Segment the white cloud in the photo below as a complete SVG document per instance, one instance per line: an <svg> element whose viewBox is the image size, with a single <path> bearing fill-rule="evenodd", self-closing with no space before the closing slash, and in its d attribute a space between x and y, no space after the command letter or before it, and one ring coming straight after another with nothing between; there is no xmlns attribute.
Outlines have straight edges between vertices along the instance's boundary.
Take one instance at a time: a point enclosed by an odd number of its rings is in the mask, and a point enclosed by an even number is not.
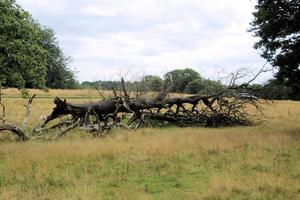
<svg viewBox="0 0 300 200"><path fill-rule="evenodd" d="M61 44L67 55L73 56L74 64L79 71L78 77L81 81L86 80L98 79L119 78L114 75L130 65L130 70L160 75L169 70L180 67L191 67L199 71L205 76L211 78L217 78L217 72L224 68L229 72L245 66L261 67L265 61L260 57L258 52L252 48L255 40L247 31L249 27L255 2L248 0L200 0L107 0L88 0L84 1L76 0L45 0L41 1L35 0L19 0L18 2L43 24L49 25L55 29Z"/></svg>
<svg viewBox="0 0 300 200"><path fill-rule="evenodd" d="M26 9L30 11L32 12L30 13L36 14L53 15L58 14L69 13L70 11L68 8L68 3L72 3L69 1L69 2L66 0L19 0L18 3Z"/></svg>

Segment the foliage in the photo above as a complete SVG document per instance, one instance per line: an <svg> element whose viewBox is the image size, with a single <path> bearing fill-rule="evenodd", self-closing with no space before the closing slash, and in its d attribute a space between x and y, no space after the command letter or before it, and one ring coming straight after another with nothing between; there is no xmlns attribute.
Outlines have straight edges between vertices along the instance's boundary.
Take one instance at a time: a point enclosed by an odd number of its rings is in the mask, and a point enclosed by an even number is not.
<svg viewBox="0 0 300 200"><path fill-rule="evenodd" d="M193 80L187 84L187 86L185 88L185 92L187 93L194 94L198 93L202 88L203 90L202 80L200 79L196 79L194 80Z"/></svg>
<svg viewBox="0 0 300 200"><path fill-rule="evenodd" d="M65 57L59 47L53 31L49 28L44 28L32 18L28 12L24 10L13 0L1 0L0 3L0 79L3 85L7 87L28 88L43 88L47 86L55 88L70 88L74 87L76 82L74 77L74 72L67 67L68 61L69 59Z"/></svg>
<svg viewBox="0 0 300 200"><path fill-rule="evenodd" d="M219 82L207 79L195 79L193 80L187 84L184 91L187 93L194 94L200 93L201 94L213 94L218 92L225 88L224 87L220 82Z"/></svg>
<svg viewBox="0 0 300 200"><path fill-rule="evenodd" d="M276 79L270 79L266 84L262 85L253 85L251 86L254 92L254 95L258 97L263 99L274 100L279 100L290 99L290 95L292 92L290 88L282 84Z"/></svg>
<svg viewBox="0 0 300 200"><path fill-rule="evenodd" d="M172 81L174 85L173 90L173 92L181 93L184 92L186 85L190 82L196 79L201 79L200 74L194 70L190 68L186 68L184 69L178 69L167 72L164 76L164 77L168 82Z"/></svg>
<svg viewBox="0 0 300 200"><path fill-rule="evenodd" d="M144 77L143 78L141 82L143 86L144 85L146 89L146 90L151 91L155 91L157 92L161 90L163 85L163 80L158 76L149 75Z"/></svg>
<svg viewBox="0 0 300 200"><path fill-rule="evenodd" d="M21 88L24 87L38 87L40 88L45 86L46 64L47 51L40 45L41 39L40 35L41 31L38 25L31 17L29 13L25 11L12 0L1 0L0 3L0 77L4 86Z"/></svg>
<svg viewBox="0 0 300 200"><path fill-rule="evenodd" d="M140 81L128 82L127 86L130 90L141 91L139 90L148 91L153 91L157 92L161 91L164 85L169 85L172 80L173 84L173 92L177 92L179 93L184 92L192 94L200 93L203 94L212 94L225 88L220 82L215 81L201 78L199 73L189 68L184 69L179 69L168 72L164 75L165 80L161 79L159 76L149 75L143 77ZM119 88L121 83L118 81L100 81L90 82L86 81L82 82L80 86L83 88L92 88L99 87L104 90L110 90L113 88Z"/></svg>
<svg viewBox="0 0 300 200"><path fill-rule="evenodd" d="M80 84L80 87L83 88L100 88L104 90L111 90L113 88L118 88L119 84L120 86L120 81L104 81L98 80L100 81L89 82L91 81L85 81Z"/></svg>
<svg viewBox="0 0 300 200"><path fill-rule="evenodd" d="M275 66L279 68L279 72L276 76L279 81L289 86L292 90L292 98L296 99L300 99L300 47L300 4L299 0L259 0L256 6L256 10L253 14L255 18L251 24L252 26L251 31L253 31L255 36L260 38L258 42L255 44L255 48L262 50L262 56L269 61Z"/></svg>

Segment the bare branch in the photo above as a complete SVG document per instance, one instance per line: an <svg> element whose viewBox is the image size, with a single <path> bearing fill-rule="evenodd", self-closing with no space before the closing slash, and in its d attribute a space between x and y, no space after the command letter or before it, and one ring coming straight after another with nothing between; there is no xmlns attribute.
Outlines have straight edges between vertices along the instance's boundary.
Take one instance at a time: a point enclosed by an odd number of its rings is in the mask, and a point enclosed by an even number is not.
<svg viewBox="0 0 300 200"><path fill-rule="evenodd" d="M102 98L102 100L105 100L105 96L104 95L100 89L100 87L98 86L93 87L95 88L98 93Z"/></svg>
<svg viewBox="0 0 300 200"><path fill-rule="evenodd" d="M242 85L247 85L247 86L255 80L256 80L259 75L263 73L271 71L273 68L267 69L266 68L266 64L267 66L268 62L266 62L255 76L245 84Z"/></svg>
<svg viewBox="0 0 300 200"><path fill-rule="evenodd" d="M268 69L267 70L266 66L268 63L267 61L256 74L248 81L240 85L238 85L236 86L235 84L237 80L245 77L249 75L249 72L242 74L241 73L242 70L238 70L234 75L228 88L230 89L247 88L251 83L257 79L260 74L267 72L272 71L272 68Z"/></svg>
<svg viewBox="0 0 300 200"><path fill-rule="evenodd" d="M23 121L22 128L24 131L26 128L28 119L30 115L32 108L32 104L33 100L36 96L36 94L33 95L33 96L28 99L28 101L27 105L23 105L26 107L26 115Z"/></svg>
<svg viewBox="0 0 300 200"><path fill-rule="evenodd" d="M121 82L124 95L125 101L128 101L129 100L129 96L127 92L124 79L122 77Z"/></svg>
<svg viewBox="0 0 300 200"><path fill-rule="evenodd" d="M1 124L0 127L0 132L3 131L10 131L14 133L20 138L24 141L29 139L27 135L26 135L24 131L17 126L13 124L5 123L6 124Z"/></svg>
<svg viewBox="0 0 300 200"><path fill-rule="evenodd" d="M173 79L171 74L169 74L170 82L170 84L168 85L164 85L164 87L162 91L157 95L156 100L157 101L162 101L168 94L169 93L170 93L174 86L174 84Z"/></svg>

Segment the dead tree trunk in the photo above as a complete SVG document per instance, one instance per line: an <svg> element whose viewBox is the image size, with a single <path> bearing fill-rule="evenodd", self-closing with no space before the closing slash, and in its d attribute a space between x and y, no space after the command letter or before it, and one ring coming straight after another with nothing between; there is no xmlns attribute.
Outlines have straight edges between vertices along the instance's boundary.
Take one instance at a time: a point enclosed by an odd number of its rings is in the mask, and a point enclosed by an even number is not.
<svg viewBox="0 0 300 200"><path fill-rule="evenodd" d="M8 131L12 132L17 135L20 139L24 141L29 139L28 137L22 129L17 126L13 124L5 123L6 124L1 124L0 127L0 132L3 131Z"/></svg>
<svg viewBox="0 0 300 200"><path fill-rule="evenodd" d="M248 108L252 105L256 110L261 111L259 104L255 99L240 99L236 97L235 92L240 87L234 86L230 86L221 91L211 95L193 95L180 98L167 98L167 94L171 91L171 86L165 88L154 98L143 98L140 96L132 99L127 91L123 78L121 81L123 96L118 94L114 91L115 97L94 103L89 104L75 105L68 103L57 98L53 102L57 105L47 119L45 123L64 115L72 115L73 121L66 130L70 130L77 127L76 122L80 122L77 126L83 126L91 130L103 131L108 130L122 122L121 118L117 116L120 113L129 113L130 118L127 124L136 127L154 126L158 123L163 124L167 123L182 127L187 126L217 127L230 126L247 126L255 124L255 116L250 114ZM95 120L88 120L90 116ZM245 84L241 85L244 89ZM108 122L109 118L112 122Z"/></svg>
<svg viewBox="0 0 300 200"><path fill-rule="evenodd" d="M0 103L2 107L2 116L0 119L2 119L3 123L1 124L0 125L0 132L5 131L9 131L13 133L19 137L20 139L24 141L29 139L29 138L25 132L25 130L27 123L28 117L30 116L33 99L35 98L36 94L29 98L27 105L24 106L28 109L27 110L26 115L23 121L23 129L14 124L10 123L7 123L5 119L5 107L3 103L1 101L2 100L1 98L2 94L0 89L0 102Z"/></svg>

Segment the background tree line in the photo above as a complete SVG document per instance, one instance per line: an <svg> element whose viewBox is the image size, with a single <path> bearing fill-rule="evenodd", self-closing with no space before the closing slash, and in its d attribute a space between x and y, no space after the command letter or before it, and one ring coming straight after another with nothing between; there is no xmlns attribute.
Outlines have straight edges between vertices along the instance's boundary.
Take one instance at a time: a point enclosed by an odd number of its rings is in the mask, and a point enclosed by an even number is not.
<svg viewBox="0 0 300 200"><path fill-rule="evenodd" d="M189 68L183 69L178 69L170 71L165 74L163 79L158 76L149 75L142 77L140 81L130 81L126 84L130 90L152 91L158 92L162 90L165 85L170 83L172 76L173 87L171 91L177 93L200 94L213 94L223 90L227 87L227 86L218 81L202 78L198 72L194 70ZM249 86L252 90L254 95L260 98L267 99L282 100L286 99L290 99L291 89L288 87L282 84L276 79L271 79L266 83L261 85L259 84L253 84ZM98 81L90 82L86 81L81 83L80 86L82 88L96 88L104 90L110 90L113 88L119 88L122 82L118 81L103 81ZM239 92L243 92L242 90Z"/></svg>
<svg viewBox="0 0 300 200"><path fill-rule="evenodd" d="M215 93L225 88L224 87L221 82L202 78L198 72L190 68L186 68L184 69L178 69L170 71L165 74L163 79L158 76L148 75L141 78L141 80L128 82L128 88L132 90L143 91L154 91L158 92L162 90L165 85L172 83L173 87L172 86L171 92L177 93L181 93L198 94L196 93L208 94ZM120 81L100 81L90 82L86 81L80 84L81 88L93 88L97 87L106 90L110 90L113 88L118 88L120 85Z"/></svg>
<svg viewBox="0 0 300 200"><path fill-rule="evenodd" d="M217 92L225 87L220 82L202 78L198 72L190 68L183 69L178 69L170 71L165 74L163 79L158 76L150 75L145 76L140 79L142 80L128 82L128 87L129 89L145 91L157 91L155 92L161 91L164 85L172 83L173 86L171 92L180 93L188 93L193 94L200 93L207 94ZM111 88L116 88L120 85L120 81L100 81L90 82L86 81L79 85L83 88L88 88L99 87L105 90L111 90Z"/></svg>

